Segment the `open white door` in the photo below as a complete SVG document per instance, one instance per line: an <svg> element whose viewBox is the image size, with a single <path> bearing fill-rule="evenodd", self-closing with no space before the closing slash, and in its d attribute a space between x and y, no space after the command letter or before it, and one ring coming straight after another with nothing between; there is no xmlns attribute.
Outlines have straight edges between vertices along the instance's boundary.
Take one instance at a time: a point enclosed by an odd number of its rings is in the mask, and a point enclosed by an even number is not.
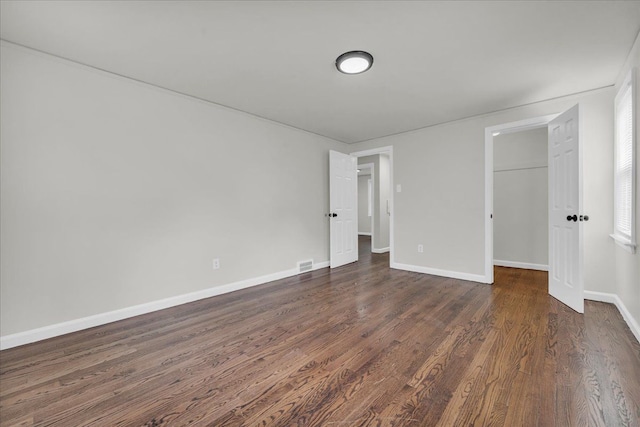
<svg viewBox="0 0 640 427"><path fill-rule="evenodd" d="M330 151L330 267L335 268L358 260L357 219L357 158L334 151Z"/></svg>
<svg viewBox="0 0 640 427"><path fill-rule="evenodd" d="M549 143L549 283L549 294L579 313L584 313L584 287L582 273L583 254L582 249L582 197L581 157L579 135L579 108L577 104L550 122L548 127Z"/></svg>

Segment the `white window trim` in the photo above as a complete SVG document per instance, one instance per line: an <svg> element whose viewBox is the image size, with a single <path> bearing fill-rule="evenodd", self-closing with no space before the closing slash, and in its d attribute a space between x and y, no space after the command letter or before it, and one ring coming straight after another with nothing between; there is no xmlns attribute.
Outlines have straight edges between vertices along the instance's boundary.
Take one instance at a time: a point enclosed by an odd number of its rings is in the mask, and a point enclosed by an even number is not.
<svg viewBox="0 0 640 427"><path fill-rule="evenodd" d="M627 251L634 254L638 244L632 243L627 239L621 236L619 236L615 234L610 234L610 237L620 246Z"/></svg>
<svg viewBox="0 0 640 427"><path fill-rule="evenodd" d="M637 125L636 121L637 113L636 107L637 103L636 72L633 67L627 75L622 84L615 98L614 108L615 113L614 118L614 217L613 232L610 236L616 243L629 252L634 253L637 247L636 213L636 178L637 174L636 155L637 143L636 145ZM617 219L617 199L616 201L618 175L617 170L617 158L618 146L617 133L618 107L621 99L630 85L631 89L631 104L632 114L631 121L632 125L631 146L631 206L630 227L631 231L630 236L624 235L618 232L616 225Z"/></svg>

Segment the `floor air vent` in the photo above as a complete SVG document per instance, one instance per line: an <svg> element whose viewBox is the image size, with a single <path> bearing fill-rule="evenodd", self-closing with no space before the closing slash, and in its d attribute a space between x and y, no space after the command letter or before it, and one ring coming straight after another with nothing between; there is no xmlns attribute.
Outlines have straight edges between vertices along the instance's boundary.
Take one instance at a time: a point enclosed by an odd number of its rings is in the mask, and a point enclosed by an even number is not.
<svg viewBox="0 0 640 427"><path fill-rule="evenodd" d="M313 268L313 260L308 260L306 261L302 261L298 262L298 272L301 273L307 272L312 270Z"/></svg>

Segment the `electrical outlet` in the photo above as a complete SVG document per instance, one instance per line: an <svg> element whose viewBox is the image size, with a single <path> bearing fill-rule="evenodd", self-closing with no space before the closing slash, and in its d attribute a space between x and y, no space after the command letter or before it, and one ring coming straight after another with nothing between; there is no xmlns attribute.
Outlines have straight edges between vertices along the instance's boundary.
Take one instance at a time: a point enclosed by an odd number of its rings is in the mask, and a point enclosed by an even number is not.
<svg viewBox="0 0 640 427"><path fill-rule="evenodd" d="M220 262L219 258L214 258L213 261L212 265L214 270L219 269L220 267Z"/></svg>
<svg viewBox="0 0 640 427"><path fill-rule="evenodd" d="M424 252L424 248L422 244L419 244L418 247L418 253L422 253Z"/></svg>

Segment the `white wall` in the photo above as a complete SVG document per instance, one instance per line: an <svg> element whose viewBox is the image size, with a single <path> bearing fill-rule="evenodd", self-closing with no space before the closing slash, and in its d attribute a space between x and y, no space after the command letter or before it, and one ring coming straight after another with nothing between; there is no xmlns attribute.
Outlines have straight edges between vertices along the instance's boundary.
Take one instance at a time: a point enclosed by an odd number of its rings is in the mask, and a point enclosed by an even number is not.
<svg viewBox="0 0 640 427"><path fill-rule="evenodd" d="M598 90L462 120L356 144L351 147L352 152L388 146L394 146L394 185L402 185L402 192L394 194L395 213L394 236L394 251L395 263L419 271L428 271L480 281L484 280L484 238L484 128L536 117L559 113L579 102L582 127L584 210L591 218L585 228L585 288L592 291L615 292L615 285L611 279L615 273L614 244L608 236L611 231L612 209L613 87ZM424 253L417 253L417 244L424 244Z"/></svg>
<svg viewBox="0 0 640 427"><path fill-rule="evenodd" d="M548 189L547 148L548 142L547 127L500 135L493 138L494 144L494 259L498 265L507 263L524 268L548 266Z"/></svg>
<svg viewBox="0 0 640 427"><path fill-rule="evenodd" d="M615 272L616 292L632 318L636 325L635 331L636 337L640 340L640 291L640 246L634 255L615 244L615 259L616 267ZM636 108L636 166L637 170L636 179L636 236L640 239L640 116L640 108ZM639 35L619 76L616 86L616 92L631 68L636 66L636 72L640 72L640 35ZM640 90L636 87L636 95L640 97ZM636 107L640 107L640 101L637 97ZM640 84L640 78L636 79L636 85ZM610 225L611 233L613 230L613 221Z"/></svg>
<svg viewBox="0 0 640 427"><path fill-rule="evenodd" d="M369 182L371 179L371 175L358 175L358 233L363 234L371 234L372 226L372 218L369 214Z"/></svg>
<svg viewBox="0 0 640 427"><path fill-rule="evenodd" d="M344 151L344 144L230 110L4 43L1 47L1 243L0 332L2 336L295 268L299 259L329 260L328 222L323 215L328 207L328 149ZM212 271L213 257L220 257L221 270Z"/></svg>

